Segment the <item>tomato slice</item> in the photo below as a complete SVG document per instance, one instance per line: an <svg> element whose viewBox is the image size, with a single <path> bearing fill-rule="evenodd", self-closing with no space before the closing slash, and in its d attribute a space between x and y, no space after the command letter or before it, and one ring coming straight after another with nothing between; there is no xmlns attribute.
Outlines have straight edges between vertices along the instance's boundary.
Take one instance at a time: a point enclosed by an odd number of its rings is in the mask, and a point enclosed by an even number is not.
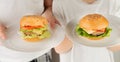
<svg viewBox="0 0 120 62"><path fill-rule="evenodd" d="M42 26L24 26L21 28L26 29L33 29L38 28L42 28Z"/></svg>
<svg viewBox="0 0 120 62"><path fill-rule="evenodd" d="M96 30L96 32L105 32L106 29L104 28L105 29Z"/></svg>

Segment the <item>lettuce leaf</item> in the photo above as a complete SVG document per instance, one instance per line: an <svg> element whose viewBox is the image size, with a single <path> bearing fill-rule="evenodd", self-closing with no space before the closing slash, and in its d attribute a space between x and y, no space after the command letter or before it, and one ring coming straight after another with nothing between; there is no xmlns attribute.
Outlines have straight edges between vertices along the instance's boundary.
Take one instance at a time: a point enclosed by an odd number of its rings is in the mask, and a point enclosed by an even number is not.
<svg viewBox="0 0 120 62"><path fill-rule="evenodd" d="M50 33L47 29L47 25L46 27L40 28L31 29L31 30L20 29L21 35L22 33L22 38L36 38L37 37L41 39L50 37ZM28 33L28 35L25 34ZM29 33L30 33L30 34L29 35Z"/></svg>
<svg viewBox="0 0 120 62"><path fill-rule="evenodd" d="M112 30L112 29L107 27L105 33L104 33L100 35L95 35L89 34L81 28L79 26L78 24L75 30L79 37L80 36L91 38L96 37L98 38L109 37Z"/></svg>

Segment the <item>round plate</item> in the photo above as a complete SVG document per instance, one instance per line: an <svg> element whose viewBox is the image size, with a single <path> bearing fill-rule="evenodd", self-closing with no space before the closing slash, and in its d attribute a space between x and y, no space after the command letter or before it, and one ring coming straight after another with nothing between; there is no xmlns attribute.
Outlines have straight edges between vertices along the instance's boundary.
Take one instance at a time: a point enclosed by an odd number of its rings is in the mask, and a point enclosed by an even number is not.
<svg viewBox="0 0 120 62"><path fill-rule="evenodd" d="M79 16L81 17L71 20L66 26L66 32L68 37L74 42L76 42L83 45L95 47L103 47L115 45L115 44L120 43L119 39L120 41L119 37L120 39L120 18L119 18L115 16L105 14L99 13L101 14L107 18L109 22L109 27L112 28L112 32L110 33L110 37L107 37L103 39L99 40L90 40L86 38L82 37L80 37L76 34L75 29L75 28L79 22L80 19L84 16L88 14L91 14L89 13L84 13Z"/></svg>
<svg viewBox="0 0 120 62"><path fill-rule="evenodd" d="M20 34L19 33L20 27L19 26L19 22L14 21L16 22L13 23L12 21L13 24L9 24L10 23L12 22L10 22L8 23L8 27L6 34L7 34L7 40L3 41L4 40L1 40L4 46L8 48L16 51L25 52L39 52L43 50L53 48L54 47L61 42L64 38L65 34L62 28L61 27L56 25L57 26L53 32L51 32L51 37L46 39L41 40L37 42L31 42L25 41L22 39Z"/></svg>

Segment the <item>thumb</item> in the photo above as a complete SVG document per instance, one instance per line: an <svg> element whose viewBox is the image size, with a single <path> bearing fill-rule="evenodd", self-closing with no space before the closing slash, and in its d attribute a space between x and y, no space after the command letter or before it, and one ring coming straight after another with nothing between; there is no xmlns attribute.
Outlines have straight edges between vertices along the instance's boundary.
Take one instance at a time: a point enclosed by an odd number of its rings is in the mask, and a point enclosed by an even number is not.
<svg viewBox="0 0 120 62"><path fill-rule="evenodd" d="M54 22L50 22L50 25L52 29L55 29L55 23Z"/></svg>
<svg viewBox="0 0 120 62"><path fill-rule="evenodd" d="M61 25L56 19L55 23L61 26Z"/></svg>

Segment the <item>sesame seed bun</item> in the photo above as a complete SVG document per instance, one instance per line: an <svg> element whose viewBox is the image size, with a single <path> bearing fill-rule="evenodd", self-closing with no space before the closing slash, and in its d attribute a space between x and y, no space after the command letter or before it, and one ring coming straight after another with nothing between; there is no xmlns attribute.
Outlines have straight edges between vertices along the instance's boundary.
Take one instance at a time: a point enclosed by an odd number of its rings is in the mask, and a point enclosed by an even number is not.
<svg viewBox="0 0 120 62"><path fill-rule="evenodd" d="M91 4L95 2L97 0L81 0L89 4Z"/></svg>
<svg viewBox="0 0 120 62"><path fill-rule="evenodd" d="M99 14L89 14L85 16L80 20L79 25L80 27L84 29L84 28L87 29L95 29L93 30L97 29L96 30L102 29L108 27L108 23L109 24L106 18L103 16Z"/></svg>
<svg viewBox="0 0 120 62"><path fill-rule="evenodd" d="M41 40L42 39L35 37L37 38L26 38L23 40L30 42L36 42Z"/></svg>
<svg viewBox="0 0 120 62"><path fill-rule="evenodd" d="M94 40L99 40L103 39L103 37L99 38L95 37L91 38L89 38L87 39Z"/></svg>
<svg viewBox="0 0 120 62"><path fill-rule="evenodd" d="M36 26L34 27L40 26L44 27L47 23L48 25L48 22L46 18L41 16L35 15L28 15L23 17L22 17L20 21L20 27L29 26Z"/></svg>

